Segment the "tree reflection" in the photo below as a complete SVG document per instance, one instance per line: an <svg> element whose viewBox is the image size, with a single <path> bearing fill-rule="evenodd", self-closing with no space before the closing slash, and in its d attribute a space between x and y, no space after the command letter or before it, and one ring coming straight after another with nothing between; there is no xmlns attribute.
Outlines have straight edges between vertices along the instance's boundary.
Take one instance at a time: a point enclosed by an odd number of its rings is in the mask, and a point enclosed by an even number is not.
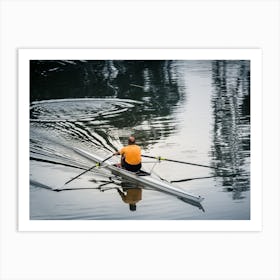
<svg viewBox="0 0 280 280"><path fill-rule="evenodd" d="M124 60L66 61L50 61L34 60L30 62L30 101L52 99L94 97L128 99L139 100L143 103L132 110L128 110L121 115L110 120L110 125L118 129L133 128L131 132L137 134L138 141L144 145L155 142L170 135L176 131L176 121L172 114L174 109L185 97L185 89L177 66L176 61L164 60ZM120 137L126 138L127 134Z"/></svg>
<svg viewBox="0 0 280 280"><path fill-rule="evenodd" d="M245 161L249 158L250 152L250 61L212 61L212 79L213 83L212 102L212 106L214 115L213 136L212 159L216 161L216 165L220 167L227 168L234 174L242 174L242 176L226 176L227 171L222 173L224 190L233 192L233 199L242 199L242 191L248 190L250 186L249 162Z"/></svg>

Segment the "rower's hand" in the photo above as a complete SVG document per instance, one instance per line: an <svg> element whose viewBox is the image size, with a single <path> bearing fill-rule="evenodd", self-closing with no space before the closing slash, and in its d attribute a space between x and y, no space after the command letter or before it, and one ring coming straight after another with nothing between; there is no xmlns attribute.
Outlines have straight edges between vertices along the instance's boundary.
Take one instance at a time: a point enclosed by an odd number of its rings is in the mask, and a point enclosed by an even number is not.
<svg viewBox="0 0 280 280"><path fill-rule="evenodd" d="M113 154L115 155L119 155L119 152L117 151Z"/></svg>

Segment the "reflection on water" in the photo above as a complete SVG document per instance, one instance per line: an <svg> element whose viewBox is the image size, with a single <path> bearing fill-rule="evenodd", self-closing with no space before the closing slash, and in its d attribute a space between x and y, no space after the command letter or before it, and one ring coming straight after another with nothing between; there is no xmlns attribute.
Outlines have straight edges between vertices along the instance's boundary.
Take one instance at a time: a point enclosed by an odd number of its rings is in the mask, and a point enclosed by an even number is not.
<svg viewBox="0 0 280 280"><path fill-rule="evenodd" d="M142 200L142 189L138 187L135 187L127 185L127 183L123 183L122 185L122 189L117 189L119 194L121 197L123 202L129 205L130 212L131 211L136 211L137 207L137 203Z"/></svg>
<svg viewBox="0 0 280 280"><path fill-rule="evenodd" d="M220 167L226 167L234 174L243 174L243 176L229 177L224 177L223 184L225 190L233 191L233 199L242 199L242 191L250 189L249 165L248 161L250 157L250 63L247 61L214 61L212 64L213 87L212 98L212 102L214 122L214 127L212 153L213 159Z"/></svg>
<svg viewBox="0 0 280 280"><path fill-rule="evenodd" d="M54 188L88 168L92 162L77 156L70 147L80 147L105 155L118 149L127 142L127 137L132 134L136 135L138 143L144 152L223 168L223 170L199 168L160 163L155 171L184 188L205 197L205 214L197 213L194 207L186 208L178 200L157 192L145 190L145 199L142 199L142 190L120 187L118 192L114 189L114 195L108 191L104 196L96 194L91 205L82 213L69 213L68 217L100 219L189 219L250 219L250 61L245 61L58 61L30 61L30 138L31 180L41 182L35 185L49 185ZM39 193L31 191L31 217L48 218L51 210L42 215ZM131 216L127 216L128 206L123 211L118 201L126 202L126 206L137 204L137 211ZM93 189L92 182L83 182L83 188ZM112 205L112 209L105 209L102 204ZM79 178L72 186L80 187ZM236 206L235 201L243 202L242 206ZM55 196L51 198L58 203L59 196ZM152 164L144 163L148 170ZM67 217L67 210L61 209L65 212L63 218ZM97 174L89 173L90 179ZM52 218L56 219L59 215L53 214ZM80 200L86 199L80 193ZM72 208L80 207L80 202ZM223 193L230 194L230 198ZM132 200L139 201L132 204Z"/></svg>
<svg viewBox="0 0 280 280"><path fill-rule="evenodd" d="M31 61L30 65L31 71L31 101L50 99L66 98L93 97L128 99L136 101L141 101L141 106L135 106L133 112L130 110L124 110L121 115L113 108L102 108L103 112L97 114L98 116L91 114L91 107L87 108L82 112L86 120L80 119L78 121L86 121L92 116L92 123L87 123L87 125L97 124L104 125L110 117L110 125L117 129L120 140L123 141L129 133L137 134L139 142L143 145L152 144L176 131L177 125L173 112L178 104L183 103L185 96L184 71L182 71L179 63L175 61L90 61ZM31 111L32 117L36 117L38 112ZM63 110L57 117L63 119ZM125 136L119 133L121 131L125 132ZM76 111L74 107L71 113Z"/></svg>

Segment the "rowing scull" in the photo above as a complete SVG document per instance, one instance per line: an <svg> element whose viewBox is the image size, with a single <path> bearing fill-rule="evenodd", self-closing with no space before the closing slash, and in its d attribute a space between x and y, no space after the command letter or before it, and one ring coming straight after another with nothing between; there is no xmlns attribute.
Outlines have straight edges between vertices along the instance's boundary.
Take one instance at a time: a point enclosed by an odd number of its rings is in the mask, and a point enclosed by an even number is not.
<svg viewBox="0 0 280 280"><path fill-rule="evenodd" d="M205 199L198 195L191 194L180 188L171 184L169 182L152 177L149 173L146 173L150 175L143 175L132 172L126 170L116 166L112 161L108 160L102 165L109 170L115 175L117 175L124 179L137 184L147 187L165 192L186 200L192 203L200 204L203 199ZM105 160L99 156L90 153L86 151L79 148L74 148L75 151L81 155L97 163L101 163Z"/></svg>

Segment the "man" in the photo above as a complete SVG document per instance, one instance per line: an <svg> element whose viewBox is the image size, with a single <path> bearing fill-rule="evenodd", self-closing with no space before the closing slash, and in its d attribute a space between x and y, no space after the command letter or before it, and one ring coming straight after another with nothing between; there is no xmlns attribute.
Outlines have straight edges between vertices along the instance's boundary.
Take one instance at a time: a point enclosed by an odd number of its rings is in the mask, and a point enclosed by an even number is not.
<svg viewBox="0 0 280 280"><path fill-rule="evenodd" d="M135 172L139 171L141 168L141 150L139 146L135 144L136 141L134 136L130 136L128 139L128 145L124 147L120 150L114 153L116 155L121 155L122 157L121 164L123 168L130 171Z"/></svg>

